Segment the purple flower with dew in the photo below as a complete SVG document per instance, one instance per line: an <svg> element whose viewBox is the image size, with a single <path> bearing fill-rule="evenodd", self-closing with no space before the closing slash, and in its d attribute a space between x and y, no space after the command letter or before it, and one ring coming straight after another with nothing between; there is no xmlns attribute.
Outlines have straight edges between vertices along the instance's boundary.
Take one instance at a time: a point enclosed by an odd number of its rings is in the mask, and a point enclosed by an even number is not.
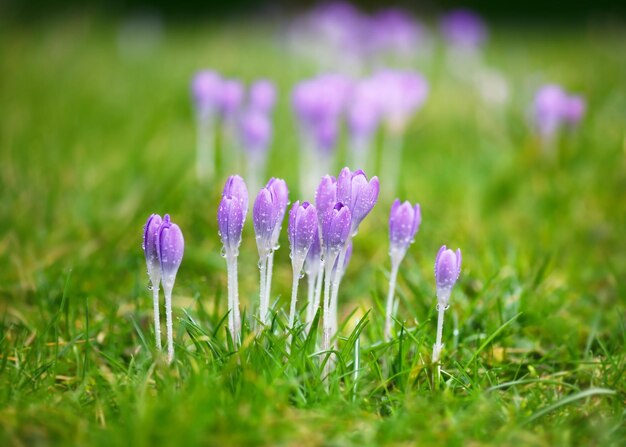
<svg viewBox="0 0 626 447"><path fill-rule="evenodd" d="M239 80L233 79L227 79L223 81L219 98L219 111L224 119L232 119L239 110L240 109L244 99L245 90L243 85Z"/></svg>
<svg viewBox="0 0 626 447"><path fill-rule="evenodd" d="M419 228L421 221L421 212L419 203L413 206L407 201L402 203L397 198L392 205L389 220L390 254L393 263L399 264L411 244L413 243L414 237Z"/></svg>
<svg viewBox="0 0 626 447"><path fill-rule="evenodd" d="M337 200L345 204L350 208L352 217L351 228L351 235L354 236L358 232L358 228L363 219L367 216L374 206L378 198L380 187L378 177L374 176L369 182L363 170L358 170L351 172L349 168L345 167L341 171L337 179Z"/></svg>
<svg viewBox="0 0 626 447"><path fill-rule="evenodd" d="M144 227L142 246L146 259L148 275L151 283L150 287L153 294L153 306L155 330L155 343L157 350L161 350L161 342L159 300L159 289L161 278L161 267L158 252L158 239L159 231L162 221L161 216L157 214L152 214L148 219Z"/></svg>
<svg viewBox="0 0 626 447"><path fill-rule="evenodd" d="M265 79L255 81L250 87L249 92L249 108L268 114L272 111L276 102L276 88L273 82Z"/></svg>
<svg viewBox="0 0 626 447"><path fill-rule="evenodd" d="M316 238L317 238L318 228L317 214L315 206L306 201L301 203L297 200L292 207L289 214L288 235L290 243L292 264L294 265L294 274L299 275L308 253Z"/></svg>
<svg viewBox="0 0 626 447"><path fill-rule="evenodd" d="M321 228L324 215L331 210L337 201L337 180L333 177L329 175L325 175L320 181L315 193L315 203L318 213L318 219L320 228Z"/></svg>
<svg viewBox="0 0 626 447"><path fill-rule="evenodd" d="M488 35L486 26L482 18L473 11L462 9L458 9L448 13L440 20L440 28L443 35L447 42L455 47L472 50L482 46Z"/></svg>
<svg viewBox="0 0 626 447"><path fill-rule="evenodd" d="M461 264L462 259L460 248L455 252L443 245L440 249L437 255L435 263L435 273L437 293L438 305L447 309L452 288L455 284L460 274Z"/></svg>
<svg viewBox="0 0 626 447"><path fill-rule="evenodd" d="M278 210L278 218L276 226L274 228L272 239L272 245L274 250L278 249L278 243L282 224L289 202L288 193L289 195L287 184L283 179L275 178L271 178L265 187L272 191L276 197L276 201Z"/></svg>
<svg viewBox="0 0 626 447"><path fill-rule="evenodd" d="M435 272L437 295L437 306L438 316L436 342L433 347L432 361L435 363L439 362L442 349L443 349L442 336L444 317L444 313L448 306L451 291L460 274L461 264L461 252L458 248L456 252L449 249L444 245L440 249L437 255L435 263Z"/></svg>
<svg viewBox="0 0 626 447"><path fill-rule="evenodd" d="M314 276L318 273L321 266L321 244L319 230L319 222L316 222L316 227L315 232L311 246L307 253L305 261L304 269L306 274L310 276ZM319 212L316 212L316 219L319 214Z"/></svg>
<svg viewBox="0 0 626 447"><path fill-rule="evenodd" d="M327 210L322 218L322 228L321 226L323 250L325 258L332 259L338 254L345 245L350 235L351 223L351 213L349 207L338 201L328 212Z"/></svg>
<svg viewBox="0 0 626 447"><path fill-rule="evenodd" d="M257 246L259 255L262 260L267 257L273 248L272 241L273 233L278 221L279 210L278 199L272 190L265 186L258 194L253 207L253 220Z"/></svg>
<svg viewBox="0 0 626 447"><path fill-rule="evenodd" d="M289 328L293 328L295 320L297 296L298 285L302 269L308 252L317 236L317 215L315 207L308 202L303 202L301 205L298 200L292 207L289 214L288 234L291 248L290 256L292 261L293 275L292 293L291 300L289 318Z"/></svg>
<svg viewBox="0 0 626 447"><path fill-rule="evenodd" d="M252 153L262 153L266 152L270 143L272 135L272 123L267 113L254 109L249 109L240 116L238 124L239 135L243 147L248 151Z"/></svg>
<svg viewBox="0 0 626 447"><path fill-rule="evenodd" d="M563 89L558 85L554 84L549 84L541 87L537 92L534 99L534 118L538 131L543 138L551 138L559 129L562 123L564 106L568 99L567 95Z"/></svg>
<svg viewBox="0 0 626 447"><path fill-rule="evenodd" d="M240 200L236 197L229 195L224 195L221 200L218 209L217 217L218 225L218 230L224 249L224 255L228 258L236 258L238 255L239 247L241 243L243 226L245 221L245 211L242 209Z"/></svg>
<svg viewBox="0 0 626 447"><path fill-rule="evenodd" d="M238 175L233 175L228 178L226 182L222 193L222 197L226 196L230 196L238 201L240 205L241 210L243 214L242 226L247 214L248 206L248 191L245 183L242 177Z"/></svg>
<svg viewBox="0 0 626 447"><path fill-rule="evenodd" d="M384 121L390 130L397 134L402 133L405 129L410 119L423 105L428 95L429 89L428 83L422 75L415 71L391 70L383 70L374 75L374 79L380 84L380 106Z"/></svg>
<svg viewBox="0 0 626 447"><path fill-rule="evenodd" d="M391 263L391 269L389 283L389 289L386 306L385 336L385 340L390 340L392 331L392 322L394 307L394 300L397 276L400 264L413 240L421 222L421 213L419 204L413 206L406 200L403 204L397 198L392 205L389 220L390 251Z"/></svg>
<svg viewBox="0 0 626 447"><path fill-rule="evenodd" d="M164 217L158 230L157 252L161 268L162 276L162 283L165 297L167 341L168 351L168 362L172 362L174 357L173 336L172 311L172 303L171 305L172 292L177 272L182 261L184 250L184 239L180 228L170 220L170 216L167 213Z"/></svg>
<svg viewBox="0 0 626 447"><path fill-rule="evenodd" d="M197 73L194 77L191 84L191 91L197 113L202 119L217 112L220 99L220 92L222 85L222 79L215 71L209 70L204 70Z"/></svg>

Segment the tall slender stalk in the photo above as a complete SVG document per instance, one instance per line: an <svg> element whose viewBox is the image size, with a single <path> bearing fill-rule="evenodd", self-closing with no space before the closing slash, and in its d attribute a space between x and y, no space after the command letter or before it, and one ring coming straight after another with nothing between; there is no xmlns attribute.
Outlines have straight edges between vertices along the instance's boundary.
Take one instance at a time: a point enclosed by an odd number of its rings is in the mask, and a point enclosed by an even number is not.
<svg viewBox="0 0 626 447"><path fill-rule="evenodd" d="M316 272L313 274L307 275L307 298L306 327L306 331L308 334L308 328L311 323L314 316L315 292L315 284L320 272Z"/></svg>
<svg viewBox="0 0 626 447"><path fill-rule="evenodd" d="M399 262L392 262L389 283L389 288L386 305L386 315L384 335L384 339L388 341L390 340L392 331L392 319L394 311L394 299L396 286L397 276L399 268Z"/></svg>
<svg viewBox="0 0 626 447"><path fill-rule="evenodd" d="M171 301L172 295L172 288L164 286L165 303L166 319L166 329L167 343L168 359L168 363L172 362L174 358L173 333L172 310L172 305Z"/></svg>
<svg viewBox="0 0 626 447"><path fill-rule="evenodd" d="M241 320L239 308L237 268L237 256L227 256L228 285L229 297L229 329L234 342L237 346L239 344L241 335Z"/></svg>
<svg viewBox="0 0 626 447"><path fill-rule="evenodd" d="M433 347L433 352L432 359L433 363L438 363L440 359L441 352L443 348L442 339L442 335L444 319L444 313L447 308L448 307L437 304L438 317L437 326L436 341Z"/></svg>
<svg viewBox="0 0 626 447"><path fill-rule="evenodd" d="M259 263L260 277L260 301L259 318L262 325L267 325L267 316L269 308L267 293L267 272L268 262L269 258L266 256L261 258Z"/></svg>
<svg viewBox="0 0 626 447"><path fill-rule="evenodd" d="M332 330L331 299L331 294L332 272L334 264L337 258L337 254L324 260L325 273L324 274L324 296L323 319L323 329L322 350L326 351L330 350L331 344ZM329 358L325 365L324 372L324 376L327 377L331 369L331 362Z"/></svg>
<svg viewBox="0 0 626 447"><path fill-rule="evenodd" d="M330 305L331 309L331 337L335 335L338 329L338 292L344 271L344 264L347 251L350 240L348 240L342 248L338 256L337 267L332 273L331 290L331 301Z"/></svg>
<svg viewBox="0 0 626 447"><path fill-rule="evenodd" d="M155 284L152 284L153 300L154 318L155 332L155 336L156 348L160 351L162 347L161 342L160 318L159 301L159 283Z"/></svg>
<svg viewBox="0 0 626 447"><path fill-rule="evenodd" d="M266 310L266 314L269 314L270 303L271 297L271 286L273 269L274 251L273 249L267 257L266 262L267 263L266 270L266 281L265 290ZM266 320L268 315L265 316ZM268 324L265 322L264 320L264 324Z"/></svg>

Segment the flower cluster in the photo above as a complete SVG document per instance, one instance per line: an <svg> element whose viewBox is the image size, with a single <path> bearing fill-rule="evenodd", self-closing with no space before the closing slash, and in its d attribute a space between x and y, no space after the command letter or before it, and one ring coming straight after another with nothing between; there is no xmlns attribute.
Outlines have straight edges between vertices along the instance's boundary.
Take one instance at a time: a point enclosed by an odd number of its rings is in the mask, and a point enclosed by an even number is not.
<svg viewBox="0 0 626 447"><path fill-rule="evenodd" d="M148 274L153 292L153 300L156 344L157 349L161 350L159 304L159 285L162 285L165 297L168 358L169 363L174 357L172 319L172 308L171 304L172 292L178 270L183 258L184 248L184 239L180 228L170 220L170 216L166 214L163 219L157 214L152 214L148 219L144 227L143 240L142 246L146 259Z"/></svg>

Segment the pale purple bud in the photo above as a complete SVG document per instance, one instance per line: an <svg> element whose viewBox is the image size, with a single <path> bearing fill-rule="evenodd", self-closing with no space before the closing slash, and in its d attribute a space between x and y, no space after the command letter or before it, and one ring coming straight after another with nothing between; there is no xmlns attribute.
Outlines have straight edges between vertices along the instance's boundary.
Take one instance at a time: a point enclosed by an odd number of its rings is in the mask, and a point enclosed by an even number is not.
<svg viewBox="0 0 626 447"><path fill-rule="evenodd" d="M451 11L441 19L440 26L444 38L451 44L459 48L474 49L480 46L487 39L487 29L485 24L481 17L475 13L469 10L460 9Z"/></svg>
<svg viewBox="0 0 626 447"><path fill-rule="evenodd" d="M148 273L153 287L157 287L161 278L161 271L157 245L159 228L162 222L161 216L157 214L152 214L148 219L144 226L144 230L142 246L146 259Z"/></svg>
<svg viewBox="0 0 626 447"><path fill-rule="evenodd" d="M369 139L376 131L380 123L381 116L379 104L380 104L380 87L379 83L372 79L365 79L356 83L353 89L347 112L347 120L349 129L352 135L358 138L364 138Z"/></svg>
<svg viewBox="0 0 626 447"><path fill-rule="evenodd" d="M315 193L315 203L318 214L319 225L322 225L323 216L329 211L330 211L337 201L337 182L335 178L327 174L326 176L322 177Z"/></svg>
<svg viewBox="0 0 626 447"><path fill-rule="evenodd" d="M380 187L378 178L376 176L368 181L366 175L362 170L357 170L352 172L346 167L341 170L337 180L337 200L349 206L352 214L351 233L355 235L362 220L367 216L374 206L378 198Z"/></svg>
<svg viewBox="0 0 626 447"><path fill-rule="evenodd" d="M350 233L351 213L349 208L338 201L331 210L327 211L323 217L322 225L321 229L322 233L322 240L325 256L330 257L339 253L345 244L349 237Z"/></svg>
<svg viewBox="0 0 626 447"><path fill-rule="evenodd" d="M261 112L270 113L275 105L277 93L275 85L269 80L262 79L255 82L250 86L249 97L250 107Z"/></svg>
<svg viewBox="0 0 626 447"><path fill-rule="evenodd" d="M389 52L397 54L409 54L414 51L419 42L424 36L424 31L422 26L412 17L406 11L396 8L390 8L378 12L371 20L371 29L370 29L374 50L380 52Z"/></svg>
<svg viewBox="0 0 626 447"><path fill-rule="evenodd" d="M224 187L223 191L222 196L230 196L237 199L240 205L243 215L243 220L244 222L247 214L248 206L248 191L245 183L243 179L238 175L231 175L227 180Z"/></svg>
<svg viewBox="0 0 626 447"><path fill-rule="evenodd" d="M291 258L294 265L300 265L304 262L309 250L317 236L317 230L318 226L316 209L313 205L306 201L301 204L297 200L292 207L289 214L288 235L291 247Z"/></svg>
<svg viewBox="0 0 626 447"><path fill-rule="evenodd" d="M457 280L460 274L461 264L461 253L460 248L455 252L443 245L438 252L435 263L435 273L437 296L439 305L447 307L451 291Z"/></svg>
<svg viewBox="0 0 626 447"><path fill-rule="evenodd" d="M414 71L392 70L385 70L377 73L373 78L379 83L381 91L380 96L380 107L385 121L390 130L396 133L403 132L409 120L423 104L428 96L429 88L428 83L422 75Z"/></svg>
<svg viewBox="0 0 626 447"><path fill-rule="evenodd" d="M219 108L220 112L224 118L229 119L233 117L235 113L239 110L243 102L245 92L243 84L239 81L234 79L225 79L222 84L219 100Z"/></svg>
<svg viewBox="0 0 626 447"><path fill-rule="evenodd" d="M406 200L403 204L397 198L392 205L389 220L390 252L393 261L399 262L402 258L411 244L421 222L421 216L420 205L416 204L414 207Z"/></svg>
<svg viewBox="0 0 626 447"><path fill-rule="evenodd" d="M225 256L238 256L238 251L241 241L243 226L245 219L246 209L242 208L240 198L230 195L224 195L221 200L217 215L219 233L224 249Z"/></svg>
<svg viewBox="0 0 626 447"><path fill-rule="evenodd" d="M272 240L273 233L278 221L278 203L277 198L273 191L265 186L258 194L253 207L253 221L257 245L259 256L263 258L269 254L273 247Z"/></svg>
<svg viewBox="0 0 626 447"><path fill-rule="evenodd" d="M209 70L205 70L197 73L192 80L191 91L194 104L199 115L204 118L216 112L219 105L222 82L221 78L216 72Z"/></svg>
<svg viewBox="0 0 626 447"><path fill-rule="evenodd" d="M536 93L534 101L534 115L535 123L540 134L544 137L549 137L555 134L558 130L562 123L564 106L567 101L567 95L563 89L558 85L554 84L549 84L541 87Z"/></svg>
<svg viewBox="0 0 626 447"><path fill-rule="evenodd" d="M321 264L321 244L319 231L319 227L320 226L316 225L315 232L312 244L307 254L305 265L305 271L307 275L315 275L319 271ZM317 214L319 215L319 211Z"/></svg>
<svg viewBox="0 0 626 447"><path fill-rule="evenodd" d="M571 126L575 126L579 124L583 117L586 109L586 106L584 98L580 96L573 95L567 97L564 103L563 114L563 118L565 122Z"/></svg>
<svg viewBox="0 0 626 447"><path fill-rule="evenodd" d="M271 178L266 185L266 188L270 189L276 197L277 209L277 222L273 232L272 241L272 246L274 250L278 249L278 243L283 220L289 203L289 199L288 195L289 193L287 185L283 179L275 178Z"/></svg>
<svg viewBox="0 0 626 447"><path fill-rule="evenodd" d="M238 126L239 134L242 145L245 149L251 152L265 152L269 145L272 134L272 124L269 116L265 113L254 109L250 109L241 115L239 119Z"/></svg>
<svg viewBox="0 0 626 447"><path fill-rule="evenodd" d="M162 282L164 287L173 287L176 275L179 267L182 261L184 250L184 239L180 228L175 224L170 221L170 217L167 213L163 219L159 228L158 233L157 251L162 273Z"/></svg>

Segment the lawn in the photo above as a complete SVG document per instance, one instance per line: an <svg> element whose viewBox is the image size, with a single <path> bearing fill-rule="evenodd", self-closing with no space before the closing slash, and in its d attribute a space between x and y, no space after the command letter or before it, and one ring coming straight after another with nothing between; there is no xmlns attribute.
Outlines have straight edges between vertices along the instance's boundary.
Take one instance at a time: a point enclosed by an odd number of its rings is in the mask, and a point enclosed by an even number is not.
<svg viewBox="0 0 626 447"><path fill-rule="evenodd" d="M278 300L273 327L255 338L248 332L238 350L225 337L226 268L217 231L216 214L224 179L233 172L221 172L214 182L199 184L195 176L195 128L188 83L196 70L207 66L248 82L261 76L275 80L280 91L268 174L287 180L291 200L312 199L312 191L298 191L298 134L288 95L294 83L315 73L313 65L287 52L278 25L254 22L167 24L155 44L130 54L120 50L118 21L78 15L31 24L0 25L0 445L299 445L623 445L626 441L625 318L626 238L626 42L623 29L597 24L565 27L493 25L483 62L503 75L510 88L506 104L485 103L466 79L447 73L439 45L419 67L431 84L430 97L408 127L398 198L420 202L424 221L399 272L398 334L389 344L382 341L389 263L387 221L392 198L382 196L355 239L353 256L340 290L341 334L337 367L324 383L313 339L298 341L288 354L284 329L292 281L285 225L275 263L272 300ZM185 235L186 249L174 291L175 361L170 365L153 348L152 302L141 244L142 225L151 213L170 213ZM579 128L561 135L552 153L545 153L528 122L528 112L536 87L553 81L585 96L589 107ZM446 316L441 378L430 361L436 326L434 260L441 244L463 250L463 268ZM240 292L245 320L258 301L257 253L251 222L246 223L240 257ZM342 167L346 138L342 138L335 173Z"/></svg>

